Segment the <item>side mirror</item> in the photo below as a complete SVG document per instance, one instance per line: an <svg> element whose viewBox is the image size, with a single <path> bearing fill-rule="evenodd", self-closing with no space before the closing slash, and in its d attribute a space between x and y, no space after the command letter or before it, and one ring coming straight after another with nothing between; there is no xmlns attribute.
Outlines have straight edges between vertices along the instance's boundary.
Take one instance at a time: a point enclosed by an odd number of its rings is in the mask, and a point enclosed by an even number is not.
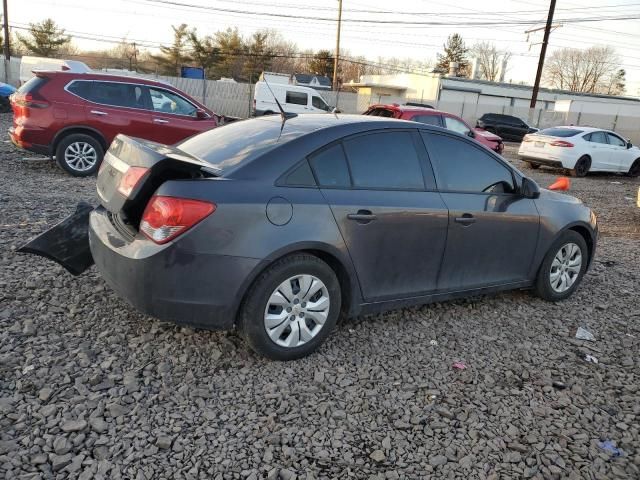
<svg viewBox="0 0 640 480"><path fill-rule="evenodd" d="M569 190L571 185L570 181L568 177L558 177L554 183L547 188L550 190L566 191Z"/></svg>
<svg viewBox="0 0 640 480"><path fill-rule="evenodd" d="M196 118L199 119L208 119L209 117L209 115L205 111L201 109L197 109L196 112Z"/></svg>
<svg viewBox="0 0 640 480"><path fill-rule="evenodd" d="M631 147L633 146L630 140L628 140L626 146L627 149L633 148Z"/></svg>
<svg viewBox="0 0 640 480"><path fill-rule="evenodd" d="M471 130L470 129L467 133L467 137L468 136L471 138L475 138L475 133Z"/></svg>
<svg viewBox="0 0 640 480"><path fill-rule="evenodd" d="M538 186L536 182L531 179L527 177L522 178L521 193L525 198L534 199L538 198L540 195L540 191Z"/></svg>

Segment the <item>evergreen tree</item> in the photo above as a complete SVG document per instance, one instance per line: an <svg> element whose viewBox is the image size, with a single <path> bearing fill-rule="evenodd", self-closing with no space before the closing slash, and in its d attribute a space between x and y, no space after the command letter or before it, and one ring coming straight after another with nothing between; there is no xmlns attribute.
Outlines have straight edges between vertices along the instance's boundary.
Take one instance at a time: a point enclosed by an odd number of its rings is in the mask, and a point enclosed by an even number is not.
<svg viewBox="0 0 640 480"><path fill-rule="evenodd" d="M468 50L461 36L457 33L456 33L448 37L447 42L443 45L444 53L438 55L438 61L435 70L441 73L448 73L451 62L458 62L458 75L461 76L468 75L469 65L467 57Z"/></svg>
<svg viewBox="0 0 640 480"><path fill-rule="evenodd" d="M187 24L182 24L178 27L172 26L174 34L174 40L172 46L164 46L160 47L161 55L153 55L152 57L159 65L161 73L180 76L180 67L191 61L191 57L187 51L188 42L190 33Z"/></svg>
<svg viewBox="0 0 640 480"><path fill-rule="evenodd" d="M53 20L49 18L39 23L30 23L29 34L30 38L17 34L18 39L30 53L38 56L47 57L54 57L66 46L70 43L71 38L64 34L64 29L59 28Z"/></svg>

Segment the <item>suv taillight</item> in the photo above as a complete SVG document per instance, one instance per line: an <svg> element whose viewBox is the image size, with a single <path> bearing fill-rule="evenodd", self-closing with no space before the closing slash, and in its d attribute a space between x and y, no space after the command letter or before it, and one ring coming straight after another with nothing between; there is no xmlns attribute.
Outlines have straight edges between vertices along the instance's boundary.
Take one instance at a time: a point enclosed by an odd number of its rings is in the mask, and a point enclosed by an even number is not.
<svg viewBox="0 0 640 480"><path fill-rule="evenodd" d="M204 201L163 196L154 196L145 209L140 225L140 231L156 244L164 244L182 234L211 214L216 211L216 204Z"/></svg>
<svg viewBox="0 0 640 480"><path fill-rule="evenodd" d="M45 108L50 106L50 103L39 96L29 93L25 94L18 94L14 96L12 100L14 104L21 107L34 108Z"/></svg>

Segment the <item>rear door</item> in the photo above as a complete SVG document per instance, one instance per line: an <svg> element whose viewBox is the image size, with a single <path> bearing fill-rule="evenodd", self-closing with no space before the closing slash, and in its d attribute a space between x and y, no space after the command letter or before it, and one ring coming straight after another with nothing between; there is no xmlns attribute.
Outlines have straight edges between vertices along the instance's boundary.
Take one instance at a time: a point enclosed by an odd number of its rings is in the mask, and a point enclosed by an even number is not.
<svg viewBox="0 0 640 480"><path fill-rule="evenodd" d="M193 135L216 127L216 121L212 118L202 119L197 116L198 107L180 95L167 89L149 86L147 88L149 93L153 130L150 134L150 140L169 145L174 144Z"/></svg>
<svg viewBox="0 0 640 480"><path fill-rule="evenodd" d="M90 81L91 87L87 93L89 102L84 108L88 124L102 133L109 145L116 135L120 133L135 137L149 139L152 132L151 116L146 107L146 101L145 97L146 89L144 85L107 81L94 81Z"/></svg>
<svg viewBox="0 0 640 480"><path fill-rule="evenodd" d="M364 299L368 302L409 297L429 293L435 290L447 232L448 213L440 195L436 192L433 174L418 134L416 130L386 130L354 136L333 144L312 155L309 159L321 189L331 208L356 269Z"/></svg>
<svg viewBox="0 0 640 480"><path fill-rule="evenodd" d="M607 139L606 133L602 131L595 131L584 137L587 142L587 152L591 159L591 168L599 170L611 170L611 163L612 151Z"/></svg>
<svg viewBox="0 0 640 480"><path fill-rule="evenodd" d="M436 176L439 190L449 211L449 222L446 248L438 281L438 291L458 291L488 286L515 283L528 279L537 242L539 226L539 216L534 200L524 198L515 192L515 182L511 169L484 148L469 141L442 133L422 132Z"/></svg>

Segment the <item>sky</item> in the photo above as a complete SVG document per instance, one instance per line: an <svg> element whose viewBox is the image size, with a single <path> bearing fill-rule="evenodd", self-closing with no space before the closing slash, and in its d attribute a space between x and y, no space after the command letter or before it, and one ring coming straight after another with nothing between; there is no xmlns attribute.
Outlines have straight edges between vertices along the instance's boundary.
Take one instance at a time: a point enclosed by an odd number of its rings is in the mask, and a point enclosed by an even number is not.
<svg viewBox="0 0 640 480"><path fill-rule="evenodd" d="M259 29L275 28L288 40L295 42L301 50L335 49L336 23L335 19L339 0L107 0L8 0L9 22L14 27L25 27L50 16L74 38L74 43L84 49L112 49L113 44L88 40L97 36L115 41L125 38L150 45L170 44L172 40L171 26L184 23L197 28L200 34L210 34L218 30L236 26L247 36ZM434 61L448 35L459 32L469 47L479 41L494 42L499 49L507 49L513 54L505 81L533 83L542 39L542 30L526 35L525 30L543 27L549 7L549 0L459 0L453 3L442 0L343 0L343 17L341 47L354 56L363 55L374 62L379 57L411 58L421 61ZM557 0L554 28L551 34L547 55L563 47L586 48L593 45L607 45L615 48L627 73L627 95L640 96L640 0ZM601 20L608 17L633 17L625 20ZM384 21L389 23L354 22L350 20ZM598 21L571 23L577 19L593 19ZM192 5L206 9L175 5L170 2Z"/></svg>

